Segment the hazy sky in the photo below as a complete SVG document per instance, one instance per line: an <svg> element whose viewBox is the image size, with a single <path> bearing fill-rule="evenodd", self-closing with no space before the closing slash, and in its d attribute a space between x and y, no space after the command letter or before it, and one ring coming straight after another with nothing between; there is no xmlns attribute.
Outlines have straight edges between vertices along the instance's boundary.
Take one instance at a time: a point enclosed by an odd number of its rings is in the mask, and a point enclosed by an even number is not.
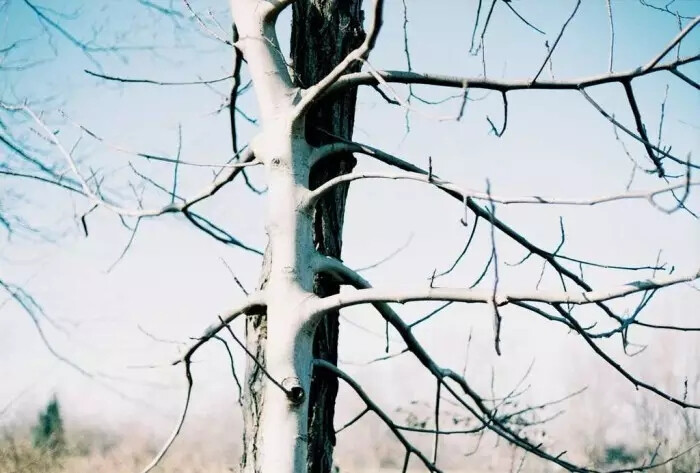
<svg viewBox="0 0 700 473"><path fill-rule="evenodd" d="M98 382L90 380L48 353L29 317L0 292L0 409L21 394L0 422L11 422L58 392L71 416L161 424L171 420L183 394L182 372L166 366L177 354L177 341L186 342L242 297L222 260L226 261L248 288L255 285L261 258L247 251L222 245L173 215L142 222L128 254L109 272L131 236L115 215L100 209L88 216L89 237L85 238L76 217L90 208L88 203L65 192L0 176L0 212L16 212L53 239L46 242L21 231L10 240L0 235L0 278L24 286L63 331L42 319L41 324L57 352L97 375ZM9 0L1 11L0 49L18 39L29 39L0 64L0 99L10 103L28 100L58 130L61 141L72 147L80 133L58 111L112 143L131 150L173 156L178 146L178 124L182 127L182 160L219 164L231 156L227 113L212 113L224 104L229 81L207 86L158 87L153 85L108 83L86 74L84 70L164 81L187 81L227 76L231 67L231 50L199 30L180 1L170 2L180 16L165 16L139 2L42 2L67 14L42 9L72 36L88 41L96 30L95 49L123 43L131 47L118 52L80 51L67 36L40 22L24 1ZM473 90L462 121L439 119L457 115L460 97L435 107L414 102L407 136L404 110L387 104L371 88L359 94L355 139L385 149L426 168L431 155L436 174L470 188L484 190L488 178L494 194L588 197L624 192L632 167L610 124L576 92L514 92L509 95L508 128L501 139L490 132L487 116L500 125L503 114L500 95ZM488 390L494 366L497 389L506 391L536 359L530 379L532 400L553 399L588 384L615 378L576 337L518 310L504 311L503 357L494 355L491 317L485 307L453 306L416 333L436 359L461 372L472 328L468 378L479 389ZM391 260L364 273L375 285L425 286L432 271L448 269L470 232L459 223L463 211L459 203L422 184L375 180L352 184L348 203L343 258L352 268L370 265L405 245ZM658 256L683 273L700 265L700 233L696 218L681 211L668 216L640 200L593 207L498 206L497 214L536 244L553 250L560 241L559 215L567 229L563 254L608 264L647 265ZM482 73L481 57L468 54L477 1L408 1L408 34L413 70L476 77ZM512 4L546 34L535 33L499 2L485 39L488 76L527 79L534 75L569 14L575 2L542 0ZM431 395L434 385L409 356L367 367L354 365L383 354L383 324L372 310L362 307L345 312L340 355L348 370L369 386L381 402L390 405ZM698 93L672 75L661 73L633 81L651 138L656 141L661 107L669 84L662 139L677 157L699 152ZM557 80L607 72L609 35L606 1L584 1L553 55L552 70ZM614 71L627 70L649 61L679 32L675 17L641 6L633 0L612 1L615 26ZM698 335L682 334L659 338L652 332L636 329L632 339L652 346L628 365L677 394L684 375L698 369L695 354L681 348L700 343ZM75 152L85 173L96 169L127 206L136 205L126 185L130 164L168 188L173 180L172 166L121 153L84 135ZM264 197L253 194L238 181L202 206L201 210L246 243L262 250ZM235 393L223 347L210 343L195 363L195 413L211 413L232 405ZM405 69L402 2L388 2L379 43L369 60L376 69ZM645 319L697 325L698 293L686 287L672 289L649 304ZM534 289L542 264L536 257L516 269L502 265L523 258L523 250L497 235L502 288ZM490 235L483 221L473 245L459 267L439 284L461 286L470 285L482 270L490 251ZM591 94L625 124L633 125L621 85L592 88ZM180 167L178 191L189 195L211 180L210 169ZM651 276L649 271L631 273L588 269L585 274L598 286ZM226 1L192 1L202 13L210 6L221 25L229 24ZM25 126L0 113L10 132L48 150ZM632 189L654 189L664 183L638 171ZM437 101L460 91L415 87L417 94ZM639 143L623 138L632 155L646 168L651 168ZM413 303L399 309L410 320L435 306ZM682 55L697 54L700 38L696 31L682 43ZM239 116L241 144L251 137L256 128ZM252 92L238 102L243 112L257 116ZM149 206L166 203L168 195L150 189L146 195ZM676 1L688 16L700 14L699 2ZM280 42L287 48L290 19L280 19ZM540 288L557 288L559 283L549 267ZM358 156L358 169L382 169L368 158ZM632 396L633 388L619 381L620 396ZM10 69L23 61L39 62L25 70ZM265 186L261 172L250 173L255 185ZM687 206L699 210L700 199L692 193ZM2 147L0 162L17 163ZM698 65L682 69L697 79ZM618 354L619 341L602 345ZM615 308L635 307L638 297ZM245 358L236 351L240 372ZM136 400L124 401L113 389ZM358 406L345 391L342 398ZM392 353L403 346L392 342Z"/></svg>

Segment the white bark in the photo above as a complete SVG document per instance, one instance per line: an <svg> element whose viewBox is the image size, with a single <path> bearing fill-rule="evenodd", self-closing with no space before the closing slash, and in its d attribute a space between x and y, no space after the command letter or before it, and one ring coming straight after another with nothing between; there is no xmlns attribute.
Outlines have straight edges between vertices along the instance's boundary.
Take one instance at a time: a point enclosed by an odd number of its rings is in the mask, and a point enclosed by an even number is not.
<svg viewBox="0 0 700 473"><path fill-rule="evenodd" d="M569 206L593 206L606 203L624 200L634 200L645 199L653 206L660 208L654 199L658 195L685 188L700 185L700 181L687 181L679 184L669 185L653 190L639 191L605 195L599 197L571 199L549 196L511 196L497 195L466 188L445 180L429 175L413 172L354 172L339 176L330 180L310 193L303 205L310 207L322 196L339 184L360 180L375 179L400 180L407 180L430 184L438 188L458 194L464 199L469 197L473 199L502 204L545 204Z"/></svg>
<svg viewBox="0 0 700 473"><path fill-rule="evenodd" d="M499 291L494 294L491 289L475 289L440 287L433 287L410 289L364 289L308 302L309 309L317 317L330 310L335 310L359 304L389 302L402 303L416 301L452 301L468 303L492 303L500 307L516 302L537 302L551 304L569 304L582 305L608 301L636 293L694 281L700 278L700 270L686 275L661 277L652 279L631 282L624 285L599 290L583 291L528 291L504 293Z"/></svg>
<svg viewBox="0 0 700 473"><path fill-rule="evenodd" d="M264 365L268 375L265 381L258 441L254 448L258 454L245 463L245 472L299 473L305 470L307 458L308 395L311 379L314 326L310 324L303 302L313 295L313 272L311 261L314 255L311 216L300 203L308 193L310 147L304 139L303 120L293 121L292 110L299 91L293 86L277 41L274 25L279 5L253 0L231 0L231 7L240 38L236 45L243 51L252 78L262 118L262 131L251 143L253 155L265 165L268 185L266 227L271 255L268 282L266 287L268 328L265 355Z"/></svg>
<svg viewBox="0 0 700 473"><path fill-rule="evenodd" d="M310 214L300 211L299 199L304 193L309 171L305 161L309 154L309 148L301 139L293 138L291 132L277 130L271 137L266 139L260 151L268 163L268 211L266 228L272 256L267 288L268 300L267 312L268 322L266 357L266 367L271 377L279 382L287 389L302 389L303 397L298 404L290 401L290 391L284 392L268 378L264 391L264 408L260 427L262 443L257 446L261 461L261 472L301 472L306 468L308 395L311 378L313 327L308 322L303 303L313 292L313 273L310 262L314 253Z"/></svg>

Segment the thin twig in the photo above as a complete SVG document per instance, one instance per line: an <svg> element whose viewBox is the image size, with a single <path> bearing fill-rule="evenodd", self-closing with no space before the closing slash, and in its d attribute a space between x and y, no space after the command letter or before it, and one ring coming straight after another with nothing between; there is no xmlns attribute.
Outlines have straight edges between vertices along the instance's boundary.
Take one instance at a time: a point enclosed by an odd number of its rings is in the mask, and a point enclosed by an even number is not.
<svg viewBox="0 0 700 473"><path fill-rule="evenodd" d="M562 27L560 31L551 48L550 48L546 57L538 71L532 80L533 84L536 82L539 76L544 69L547 63L550 59L560 40L561 39L566 28L577 12L579 7L581 3L581 0L576 0L575 6L571 14L565 22Z"/></svg>
<svg viewBox="0 0 700 473"><path fill-rule="evenodd" d="M545 34L545 32L538 28L528 21L518 12L515 9L511 4L511 0L501 0L521 21L535 31L543 35Z"/></svg>
<svg viewBox="0 0 700 473"><path fill-rule="evenodd" d="M204 32L209 36L225 44L232 46L233 44L231 41L222 37L211 29L192 8L188 0L183 0L188 10L190 11L192 18L194 18Z"/></svg>
<svg viewBox="0 0 700 473"><path fill-rule="evenodd" d="M623 86L632 112L639 137L642 139L649 159L653 162L656 167L659 177L664 177L665 173L660 159L655 154L649 138L646 132L646 128L642 120L641 113L637 104L630 80L629 81L624 81Z"/></svg>
<svg viewBox="0 0 700 473"><path fill-rule="evenodd" d="M248 349L239 339L235 334L228 323L227 323L219 316L223 327L224 326L234 340L244 351L248 356L253 363L263 372L268 379L284 393L288 395L289 391L267 371L262 361L258 360L256 356L251 352Z"/></svg>
<svg viewBox="0 0 700 473"><path fill-rule="evenodd" d="M435 463L431 461L404 436L391 419L372 399L362 388L358 383L343 371L333 364L321 359L315 359L313 362L315 368L320 368L327 371L346 382L358 395L362 400L368 409L376 414L387 426L410 454L416 455L430 472L441 473L441 470L436 467Z"/></svg>
<svg viewBox="0 0 700 473"><path fill-rule="evenodd" d="M91 76L105 80L124 83L145 84L164 86L176 86L199 85L210 84L222 82L232 79L233 76L230 75L214 79L207 80L187 81L164 81L151 79L135 78L129 78L118 76L104 74L85 69L84 72Z"/></svg>
<svg viewBox="0 0 700 473"><path fill-rule="evenodd" d="M609 72L612 74L613 70L614 50L615 34L613 18L612 5L612 0L606 0L607 7L607 11L609 23L610 38L609 45Z"/></svg>
<svg viewBox="0 0 700 473"><path fill-rule="evenodd" d="M179 418L171 434L161 449L152 460L140 473L147 473L154 469L162 459L170 448L182 429L187 413L189 406L193 384L193 382L190 365L191 363L189 357L184 361L185 367L185 373L187 384L186 394L182 410Z"/></svg>
<svg viewBox="0 0 700 473"><path fill-rule="evenodd" d="M495 232L495 227L491 219L492 223L490 226L491 248L491 255L493 260L494 274L494 279L491 303L494 318L493 322L494 326L494 344L495 350L498 356L501 356L500 339L502 319L496 299L498 291L499 278L498 267L498 256L496 247ZM490 214L491 218L495 218L496 211L494 202L491 198L491 188L490 183L487 179L487 194L489 198Z"/></svg>

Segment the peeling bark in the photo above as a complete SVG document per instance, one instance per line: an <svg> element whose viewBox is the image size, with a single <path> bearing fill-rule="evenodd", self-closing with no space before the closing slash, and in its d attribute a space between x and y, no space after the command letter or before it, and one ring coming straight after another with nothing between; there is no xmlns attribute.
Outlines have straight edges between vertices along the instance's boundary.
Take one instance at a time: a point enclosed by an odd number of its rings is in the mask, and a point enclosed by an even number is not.
<svg viewBox="0 0 700 473"><path fill-rule="evenodd" d="M257 446L260 442L260 417L264 406L263 401L264 374L259 365L248 361L246 365L246 369L243 396L243 420L244 424L243 437L243 451L241 459L241 470L246 472L249 465L259 465L258 451ZM245 324L246 346L251 353L263 364L265 359L265 346L267 339L267 316L266 311L258 314L246 314ZM270 266L269 261L271 256L269 244L265 250L259 285L261 289L266 287L269 276ZM257 473L258 469L252 469Z"/></svg>

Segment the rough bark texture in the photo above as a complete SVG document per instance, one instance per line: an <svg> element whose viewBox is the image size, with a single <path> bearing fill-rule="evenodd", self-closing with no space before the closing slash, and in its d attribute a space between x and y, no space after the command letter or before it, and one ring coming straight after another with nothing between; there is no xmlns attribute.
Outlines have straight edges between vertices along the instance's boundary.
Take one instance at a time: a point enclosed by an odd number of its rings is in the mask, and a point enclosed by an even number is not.
<svg viewBox="0 0 700 473"><path fill-rule="evenodd" d="M291 45L294 79L297 85L304 87L314 84L323 77L363 40L361 0L306 0L294 2ZM322 372L313 376L309 399L308 473L327 473L332 471L335 440L333 423L335 402L338 386L337 379ZM316 107L306 117L307 139L311 145L317 145L333 141L333 135L351 139L354 120L356 93L352 90ZM341 255L343 220L348 187L342 184L326 195L317 205L313 216L314 242L319 252L336 257ZM264 407L264 374L256 364L248 362L246 375L242 466L259 465L257 446L260 439L260 417ZM313 356L337 363L338 312L329 314L318 326L314 341ZM312 189L338 175L351 171L356 162L352 154L335 157L319 163L312 169L309 184ZM268 330L266 314L249 314L246 318L246 342L249 350L261 361L265 361L265 346ZM321 296L336 294L339 289L337 284L325 278L318 277L314 283L314 292ZM269 249L265 253L265 259L260 280L260 287L266 287L270 254Z"/></svg>
<svg viewBox="0 0 700 473"><path fill-rule="evenodd" d="M259 445L260 432L260 417L263 407L263 400L264 373L256 363L247 362L246 368L243 397L243 418L244 422L243 441L243 453L241 459L241 470L245 471L246 465L259 465L257 445ZM248 350L263 364L265 359L265 345L267 338L267 318L265 312L258 314L246 314L245 325L246 345ZM266 286L269 274L269 267L270 249L268 245L265 251L259 284L260 289Z"/></svg>
<svg viewBox="0 0 700 473"><path fill-rule="evenodd" d="M307 87L319 81L352 50L359 46L363 40L361 0L313 0L294 2L291 47L294 78L298 86ZM313 375L309 400L308 473L326 473L332 470L335 439L333 420L338 383L336 378L324 371L318 372ZM306 119L306 137L310 144L319 145L333 140L332 135L351 139L354 122L356 95L354 90L312 109ZM314 243L320 253L340 258L342 246L342 230L348 185L337 186L317 204L313 217L314 231ZM336 364L339 328L338 312L327 315L317 328L314 341L314 356ZM319 163L311 170L309 188L313 189L332 178L351 171L356 162L352 154L336 156ZM323 297L337 293L339 288L336 283L324 277L317 277L314 284L314 293Z"/></svg>

